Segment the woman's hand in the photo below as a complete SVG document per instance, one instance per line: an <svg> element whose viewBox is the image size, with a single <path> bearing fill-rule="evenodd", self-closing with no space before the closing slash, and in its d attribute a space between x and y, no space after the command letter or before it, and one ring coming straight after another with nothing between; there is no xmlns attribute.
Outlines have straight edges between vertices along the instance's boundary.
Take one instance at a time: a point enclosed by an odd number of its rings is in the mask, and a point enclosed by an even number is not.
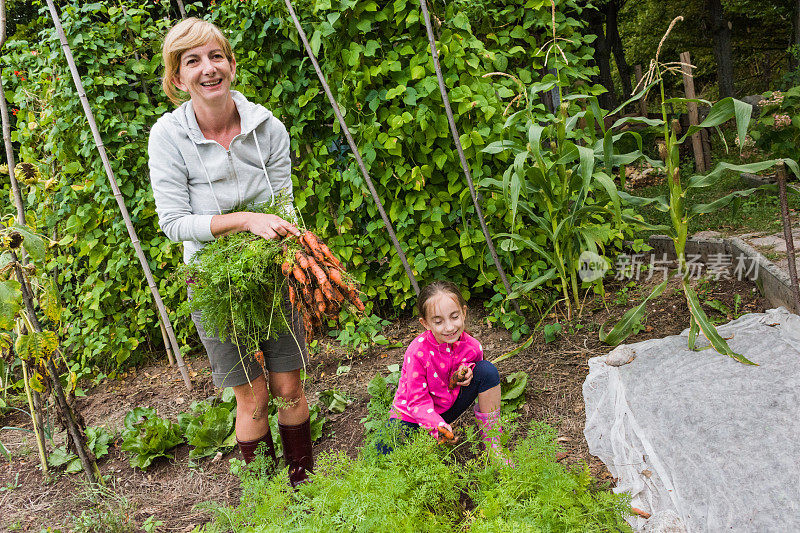
<svg viewBox="0 0 800 533"><path fill-rule="evenodd" d="M461 364L459 368L459 372L464 376L461 381L457 381L457 385L464 387L468 386L471 382L473 375L472 367L468 365Z"/></svg>
<svg viewBox="0 0 800 533"><path fill-rule="evenodd" d="M211 220L211 232L216 238L232 233L247 231L266 239L279 239L288 235L300 235L298 228L293 224L274 214L255 213L245 211L213 216Z"/></svg>
<svg viewBox="0 0 800 533"><path fill-rule="evenodd" d="M252 213L248 213L247 231L269 240L274 240L279 239L288 235L300 235L300 232L296 226L276 215L272 214Z"/></svg>

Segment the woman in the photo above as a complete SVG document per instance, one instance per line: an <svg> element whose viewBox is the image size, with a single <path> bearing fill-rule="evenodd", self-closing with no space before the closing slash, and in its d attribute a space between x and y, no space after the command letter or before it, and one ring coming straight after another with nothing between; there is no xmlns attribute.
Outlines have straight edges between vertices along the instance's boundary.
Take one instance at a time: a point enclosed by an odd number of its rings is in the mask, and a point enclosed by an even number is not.
<svg viewBox="0 0 800 533"><path fill-rule="evenodd" d="M236 72L236 63L229 41L215 25L190 17L175 25L165 37L162 51L165 70L162 85L166 94L179 108L161 117L152 128L149 140L149 168L160 227L172 241L183 241L185 262L206 243L229 233L247 231L267 239L276 239L300 233L295 225L275 215L249 212L230 212L234 207L270 201L278 193L292 195L289 134L283 124L264 107L252 103L231 88ZM242 359L238 348L230 342L223 342L204 331L197 312L192 317L209 357L215 386L233 388L237 402L235 432L244 460L250 463L259 444L266 443L270 454L276 462L267 415L269 393L280 397L278 413L279 427L292 486L303 483L313 468L308 405L303 390L300 374L307 356L302 325L298 320L293 326L294 331L262 346L268 377L250 354ZM181 104L181 93L188 93L189 100Z"/></svg>

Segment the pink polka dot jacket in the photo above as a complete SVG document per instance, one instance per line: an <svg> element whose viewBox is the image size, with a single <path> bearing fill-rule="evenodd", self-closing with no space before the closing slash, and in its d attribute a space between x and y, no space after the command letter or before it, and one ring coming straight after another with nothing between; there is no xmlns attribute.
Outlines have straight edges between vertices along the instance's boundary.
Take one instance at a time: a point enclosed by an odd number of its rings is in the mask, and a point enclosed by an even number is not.
<svg viewBox="0 0 800 533"><path fill-rule="evenodd" d="M445 412L452 406L459 394L460 388L448 389L449 377L462 366L473 367L476 362L483 359L482 347L480 343L464 331L459 340L451 344L445 343L437 343L432 332L428 330L413 341L406 351L397 390L390 413L390 418L398 418L405 421L419 424L435 433L436 428L445 424L440 414Z"/></svg>

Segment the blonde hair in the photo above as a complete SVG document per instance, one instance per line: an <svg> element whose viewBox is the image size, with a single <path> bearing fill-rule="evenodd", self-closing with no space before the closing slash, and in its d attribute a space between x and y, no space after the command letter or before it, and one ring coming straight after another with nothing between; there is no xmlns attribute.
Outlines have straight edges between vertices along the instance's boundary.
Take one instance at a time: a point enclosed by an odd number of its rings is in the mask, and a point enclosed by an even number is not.
<svg viewBox="0 0 800 533"><path fill-rule="evenodd" d="M204 45L213 40L217 41L229 62L234 61L233 51L229 41L217 26L209 22L193 17L183 20L171 28L165 37L162 49L162 60L164 67L164 74L162 80L162 88L169 99L178 106L186 99L172 81L178 77L181 57L187 50Z"/></svg>

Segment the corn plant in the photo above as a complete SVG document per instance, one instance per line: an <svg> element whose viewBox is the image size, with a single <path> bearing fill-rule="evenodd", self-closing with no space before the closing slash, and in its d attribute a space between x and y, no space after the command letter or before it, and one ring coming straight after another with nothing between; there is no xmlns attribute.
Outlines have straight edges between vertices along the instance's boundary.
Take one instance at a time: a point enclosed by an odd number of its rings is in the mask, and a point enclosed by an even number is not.
<svg viewBox="0 0 800 533"><path fill-rule="evenodd" d="M620 191L619 196L628 204L639 207L651 205L658 210L669 214L672 225L666 229L673 241L678 263L677 274L681 276L682 287L690 312L689 348L694 350L698 334L702 332L715 350L744 364L755 364L742 355L735 353L716 329L703 310L697 294L690 284L685 252L689 223L692 218L721 209L736 198L748 196L760 188L735 191L710 203L690 205L689 199L697 189L714 186L726 171L745 172L757 172L771 167L782 160L770 160L744 165L738 165L722 162L706 175L694 175L682 181L680 173L679 147L695 133L705 128L716 128L733 119L735 123L739 139L745 139L753 106L729 97L714 103L702 99L666 98L663 77L666 72L679 72L681 63L660 63L658 59L660 47L644 80L648 87L659 85L661 101L661 119L648 119L647 123L660 129L665 141L663 155L664 163L651 161L655 166L666 169L669 195L652 198L636 197ZM628 311L618 323L606 334L601 327L600 340L615 346L630 334L647 301L658 296L664 289L668 280L664 280L639 306ZM696 102L710 107L707 117L698 125L693 125L681 136L677 121L668 121L667 105L682 104ZM796 175L800 175L797 163L792 160L783 159ZM661 40L662 45L672 27L683 17L677 17ZM614 126L619 126L632 119L624 118L617 121Z"/></svg>
<svg viewBox="0 0 800 533"><path fill-rule="evenodd" d="M613 136L611 128L606 129L603 119L608 113L600 109L597 97L591 94L577 94L559 98L562 102L547 124L539 123L532 111L534 98L539 93L561 88L562 84L557 76L548 73L543 79L520 92L528 102L526 109L511 114L504 125L511 138L489 144L483 151L490 154L501 154L510 162L501 179L484 179L482 183L492 189L501 191L509 209L511 231L497 235L505 251L532 250L547 264L547 270L536 278L517 283L511 297L526 293L553 279L558 279L568 317L581 305L579 272L581 253L588 251L601 257L610 243L628 236L635 225L641 225L632 212L623 212L619 192L613 179L612 168L643 157L641 137L633 131ZM637 146L633 152L620 154L613 145L624 135L632 135ZM602 293L602 281L597 279L598 291Z"/></svg>

